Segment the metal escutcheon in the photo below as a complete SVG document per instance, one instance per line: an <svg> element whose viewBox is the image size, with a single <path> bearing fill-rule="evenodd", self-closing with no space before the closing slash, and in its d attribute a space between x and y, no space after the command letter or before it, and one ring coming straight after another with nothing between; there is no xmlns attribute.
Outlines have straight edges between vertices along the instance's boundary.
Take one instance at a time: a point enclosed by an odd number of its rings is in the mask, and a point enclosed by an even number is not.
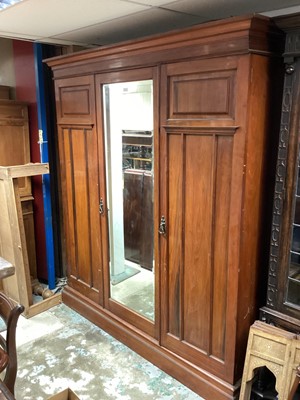
<svg viewBox="0 0 300 400"><path fill-rule="evenodd" d="M103 200L104 199L100 198L99 208L99 212L102 216L104 213L104 205Z"/></svg>
<svg viewBox="0 0 300 400"><path fill-rule="evenodd" d="M165 236L166 234L166 221L164 216L162 215L160 222L159 228L158 232L159 230L159 234Z"/></svg>

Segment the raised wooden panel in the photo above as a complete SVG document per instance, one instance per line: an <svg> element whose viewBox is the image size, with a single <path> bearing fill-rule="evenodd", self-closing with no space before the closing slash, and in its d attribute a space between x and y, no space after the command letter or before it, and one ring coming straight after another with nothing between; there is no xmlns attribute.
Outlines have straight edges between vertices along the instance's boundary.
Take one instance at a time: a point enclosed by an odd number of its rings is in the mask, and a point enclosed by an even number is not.
<svg viewBox="0 0 300 400"><path fill-rule="evenodd" d="M224 57L220 59L196 61L188 63L171 64L163 68L163 72L166 76L166 81L168 82L167 95L167 119L169 125L184 120L200 121L209 119L220 120L230 120L232 122L235 118L236 98L235 94L236 86L236 70L237 66L235 58Z"/></svg>
<svg viewBox="0 0 300 400"><path fill-rule="evenodd" d="M30 148L29 137L28 116L27 105L23 103L19 103L9 100L0 100L0 165L5 166L22 165L30 162ZM22 197L31 195L31 181L30 177L23 177L18 179L20 194Z"/></svg>
<svg viewBox="0 0 300 400"><path fill-rule="evenodd" d="M209 351L209 331L207 328L210 324L211 285L213 284L212 275L211 243L212 237L212 186L214 155L214 138L210 136L185 135L185 163L184 168L185 172L184 187L184 199L185 207L183 211L185 219L184 224L185 237L183 238L184 242L184 274L183 278L184 290L183 314L183 340L208 353Z"/></svg>
<svg viewBox="0 0 300 400"><path fill-rule="evenodd" d="M167 282L168 297L167 301L168 323L167 331L179 338L180 336L180 325L181 303L180 305L181 291L182 251L183 251L182 232L183 216L181 211L183 202L183 153L182 149L183 145L183 137L180 135L170 135L168 142L168 174L169 178L168 183L169 202L168 219L168 242L169 246L168 261L168 284ZM177 151L174 149L181 149L181 151Z"/></svg>
<svg viewBox="0 0 300 400"><path fill-rule="evenodd" d="M61 108L61 116L68 118L68 117L73 118L88 116L90 113L89 90L89 87L83 86L83 85L76 88L72 87L60 88Z"/></svg>
<svg viewBox="0 0 300 400"><path fill-rule="evenodd" d="M229 215L230 205L231 185L232 167L233 137L218 136L216 143L215 178L213 214L213 243L212 260L213 270L212 274L213 282L212 298L211 319L211 341L210 354L217 358L223 360L225 355L225 343L226 327L224 320L227 313L226 301L228 300L228 255L229 233Z"/></svg>
<svg viewBox="0 0 300 400"><path fill-rule="evenodd" d="M60 80L55 82L55 86L57 102L57 114L58 123L63 124L90 124L94 123L95 117L95 113L93 77L89 76L78 79L76 78Z"/></svg>
<svg viewBox="0 0 300 400"><path fill-rule="evenodd" d="M227 260L230 219L233 145L234 130L206 130L199 131L171 131L167 133L167 195L169 211L167 217L168 235L167 279L163 280L164 303L167 308L164 313L163 332L163 342L165 346L195 363L201 365L205 362L213 370L217 369L225 375L224 363L226 360L225 351L229 341L226 335L227 305L230 295L227 284L228 264Z"/></svg>
<svg viewBox="0 0 300 400"><path fill-rule="evenodd" d="M87 296L99 302L101 298L100 293L102 289L101 272L102 274L102 257L100 243L99 196L99 188L97 154L97 143L96 132L89 126L80 128L64 128L60 130L60 149L62 160L62 182L64 186L63 195L64 219L66 238L66 252L68 272L72 278L71 283L77 288L81 285Z"/></svg>
<svg viewBox="0 0 300 400"><path fill-rule="evenodd" d="M234 83L234 73L207 73L205 74L193 74L182 77L174 77L170 78L170 119L191 118L205 119L210 117L219 118L234 118L234 106L233 102L234 98L231 95Z"/></svg>

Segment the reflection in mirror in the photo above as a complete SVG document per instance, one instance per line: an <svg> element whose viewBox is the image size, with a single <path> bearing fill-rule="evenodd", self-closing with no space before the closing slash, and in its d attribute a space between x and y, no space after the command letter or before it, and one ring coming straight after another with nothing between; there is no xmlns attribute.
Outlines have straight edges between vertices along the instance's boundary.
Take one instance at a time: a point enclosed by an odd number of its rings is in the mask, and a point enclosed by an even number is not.
<svg viewBox="0 0 300 400"><path fill-rule="evenodd" d="M107 84L103 86L105 142L106 162L107 200L110 250L110 292L111 298L149 319L154 321L154 293L153 228L153 187L154 183L153 162L153 85L152 80L143 81Z"/></svg>

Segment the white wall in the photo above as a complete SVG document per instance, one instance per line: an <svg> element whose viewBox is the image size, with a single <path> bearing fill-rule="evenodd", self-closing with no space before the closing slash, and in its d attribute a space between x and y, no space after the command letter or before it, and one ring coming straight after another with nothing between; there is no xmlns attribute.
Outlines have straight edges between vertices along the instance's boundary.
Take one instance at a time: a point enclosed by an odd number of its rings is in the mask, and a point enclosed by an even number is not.
<svg viewBox="0 0 300 400"><path fill-rule="evenodd" d="M12 87L10 95L11 95L11 99L15 99L15 84L16 86L15 78L15 74L13 56L13 43L11 39L0 38L0 85L8 86Z"/></svg>

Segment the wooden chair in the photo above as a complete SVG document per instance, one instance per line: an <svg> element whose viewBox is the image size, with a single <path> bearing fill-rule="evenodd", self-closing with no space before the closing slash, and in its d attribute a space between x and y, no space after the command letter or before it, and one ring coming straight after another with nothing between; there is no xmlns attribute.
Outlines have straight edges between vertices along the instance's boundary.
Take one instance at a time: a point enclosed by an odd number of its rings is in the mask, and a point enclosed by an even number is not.
<svg viewBox="0 0 300 400"><path fill-rule="evenodd" d="M16 340L16 328L18 319L20 315L24 310L24 307L21 305L14 305L4 293L0 292L0 316L3 320L6 326L6 338L5 340L1 334L0 337L0 373L6 369L5 375L3 379L4 384L13 395L14 393L14 388L17 372L17 363Z"/></svg>
<svg viewBox="0 0 300 400"><path fill-rule="evenodd" d="M9 391L7 387L4 383L4 382L0 380L0 400L16 400L13 394Z"/></svg>

